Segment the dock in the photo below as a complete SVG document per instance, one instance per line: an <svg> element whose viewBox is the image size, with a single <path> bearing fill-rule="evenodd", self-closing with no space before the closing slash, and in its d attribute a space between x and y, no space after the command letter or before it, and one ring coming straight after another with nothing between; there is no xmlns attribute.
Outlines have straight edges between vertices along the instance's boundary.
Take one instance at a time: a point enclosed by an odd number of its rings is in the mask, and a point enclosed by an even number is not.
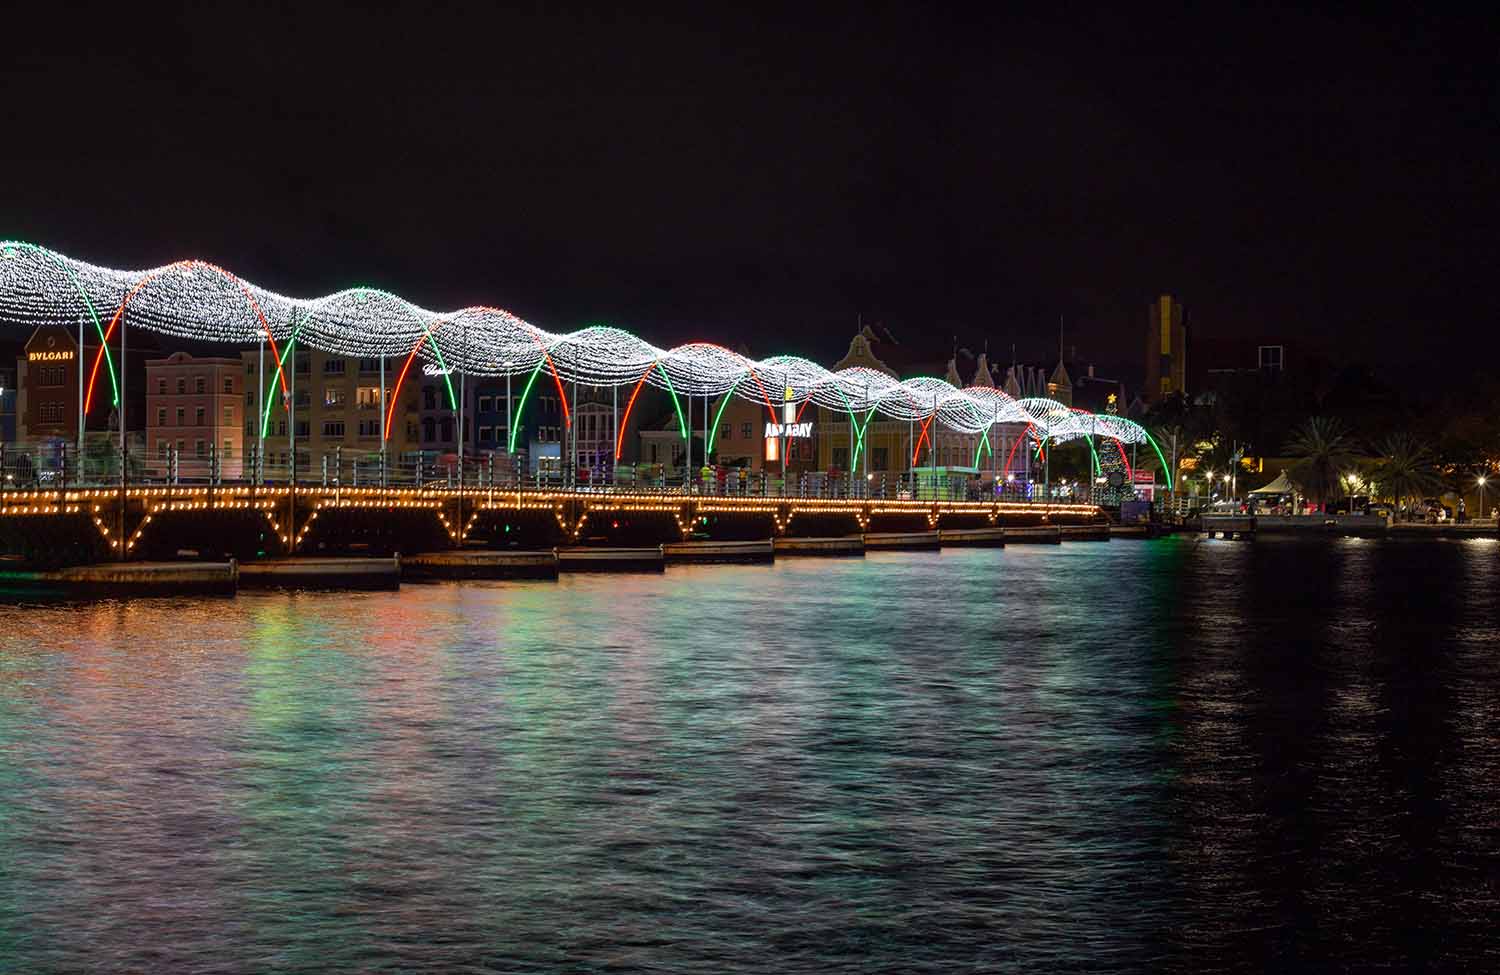
<svg viewBox="0 0 1500 975"><path fill-rule="evenodd" d="M665 556L661 545L653 547L633 548L619 548L561 547L556 550L557 565L560 572L650 572L659 573L665 571Z"/></svg>
<svg viewBox="0 0 1500 975"><path fill-rule="evenodd" d="M0 588L18 588L65 596L75 595L96 597L153 595L212 594L234 595L239 568L234 561L224 562L138 562L104 563L46 570L0 570Z"/></svg>
<svg viewBox="0 0 1500 975"><path fill-rule="evenodd" d="M959 529L944 529L939 532L942 547L1003 547L1006 542L1006 532L1004 528L993 527L989 528Z"/></svg>
<svg viewBox="0 0 1500 975"><path fill-rule="evenodd" d="M777 557L797 557L810 556L833 557L862 557L865 553L864 535L849 535L846 536L795 538L782 537L774 539L774 552Z"/></svg>
<svg viewBox="0 0 1500 975"><path fill-rule="evenodd" d="M1073 542L1080 541L1109 541L1111 534L1111 527L1107 523L1095 524L1059 526L1060 540Z"/></svg>
<svg viewBox="0 0 1500 975"><path fill-rule="evenodd" d="M894 533L865 533L863 537L866 551L883 550L937 550L942 543L939 531L930 531L928 532Z"/></svg>
<svg viewBox="0 0 1500 975"><path fill-rule="evenodd" d="M747 541L708 541L700 540L666 543L661 545L666 563L768 563L773 561L775 553L774 545L771 539Z"/></svg>
<svg viewBox="0 0 1500 975"><path fill-rule="evenodd" d="M539 550L459 550L422 553L404 557L401 562L401 576L403 580L550 579L555 579L559 573L559 558L553 549Z"/></svg>
<svg viewBox="0 0 1500 975"><path fill-rule="evenodd" d="M1062 534L1057 526L1006 527L1006 539L1009 544L1060 544L1062 540Z"/></svg>
<svg viewBox="0 0 1500 975"><path fill-rule="evenodd" d="M245 562L239 565L239 584L246 588L287 588L387 590L400 588L401 568L399 557L292 557Z"/></svg>

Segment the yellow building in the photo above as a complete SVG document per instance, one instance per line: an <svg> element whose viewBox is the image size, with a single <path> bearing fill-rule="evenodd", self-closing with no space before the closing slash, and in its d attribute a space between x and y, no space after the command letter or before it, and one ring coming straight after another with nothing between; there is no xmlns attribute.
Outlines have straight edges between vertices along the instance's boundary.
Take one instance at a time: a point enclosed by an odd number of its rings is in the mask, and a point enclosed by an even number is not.
<svg viewBox="0 0 1500 975"><path fill-rule="evenodd" d="M252 349L241 353L244 368L245 446L247 453L265 430L265 465L267 472L283 470L290 459L290 442L295 441L299 477L320 471L325 457L332 466L339 457L346 466L357 460L367 463L378 461L382 441L381 386L381 361L377 358L350 358L313 350L295 352L295 371L289 369L284 377L294 400L295 427L291 427L269 349L262 369L260 350ZM414 365L401 386L386 445L388 462L394 464L401 454L420 447L418 424L421 378ZM386 405L389 409L403 362L387 359L384 364Z"/></svg>

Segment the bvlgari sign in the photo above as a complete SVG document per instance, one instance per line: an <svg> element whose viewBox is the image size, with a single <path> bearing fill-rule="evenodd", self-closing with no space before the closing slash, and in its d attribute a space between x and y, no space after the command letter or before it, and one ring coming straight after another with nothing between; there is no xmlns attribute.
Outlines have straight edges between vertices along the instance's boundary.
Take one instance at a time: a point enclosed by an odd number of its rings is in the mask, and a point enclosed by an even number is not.
<svg viewBox="0 0 1500 975"><path fill-rule="evenodd" d="M71 347L57 348L58 343L57 336L53 334L46 337L45 348L37 350L27 350L27 362L47 362L70 361L74 359L74 351Z"/></svg>

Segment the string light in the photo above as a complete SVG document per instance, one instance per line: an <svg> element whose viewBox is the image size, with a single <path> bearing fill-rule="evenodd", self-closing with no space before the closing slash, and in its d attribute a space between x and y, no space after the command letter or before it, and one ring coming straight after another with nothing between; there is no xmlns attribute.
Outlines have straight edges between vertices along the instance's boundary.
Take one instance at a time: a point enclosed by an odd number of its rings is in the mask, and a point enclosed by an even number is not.
<svg viewBox="0 0 1500 975"><path fill-rule="evenodd" d="M361 286L313 299L292 298L257 286L205 261L187 260L148 270L119 270L95 266L23 241L0 241L0 317L27 326L78 322L82 315L179 338L246 346L265 338L273 346L291 342L339 356L417 358L447 374L533 377L542 370L560 387L569 381L595 387L652 385L680 397L735 397L765 404L772 414L786 401L854 415L874 411L891 420L936 423L955 432L978 435L998 424L1023 424L1036 442L1058 443L1098 435L1128 444L1153 443L1144 428L1118 415L1086 413L1042 397L1015 399L993 387L958 388L933 376L900 380L865 366L832 371L799 356L777 356L755 361L722 346L700 341L663 350L622 329L597 324L567 333L548 332L499 307L473 306L447 312L427 310L387 291Z"/></svg>

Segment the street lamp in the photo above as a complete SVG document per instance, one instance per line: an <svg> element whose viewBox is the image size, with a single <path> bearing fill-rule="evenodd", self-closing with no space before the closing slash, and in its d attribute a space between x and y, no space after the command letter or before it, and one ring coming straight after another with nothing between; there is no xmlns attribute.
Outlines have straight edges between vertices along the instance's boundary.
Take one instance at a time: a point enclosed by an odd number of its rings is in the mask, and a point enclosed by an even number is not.
<svg viewBox="0 0 1500 975"><path fill-rule="evenodd" d="M1479 495L1480 507L1479 516L1481 519L1485 517L1484 496L1484 489L1486 482L1486 478L1483 474L1477 477L1477 485L1479 489Z"/></svg>

